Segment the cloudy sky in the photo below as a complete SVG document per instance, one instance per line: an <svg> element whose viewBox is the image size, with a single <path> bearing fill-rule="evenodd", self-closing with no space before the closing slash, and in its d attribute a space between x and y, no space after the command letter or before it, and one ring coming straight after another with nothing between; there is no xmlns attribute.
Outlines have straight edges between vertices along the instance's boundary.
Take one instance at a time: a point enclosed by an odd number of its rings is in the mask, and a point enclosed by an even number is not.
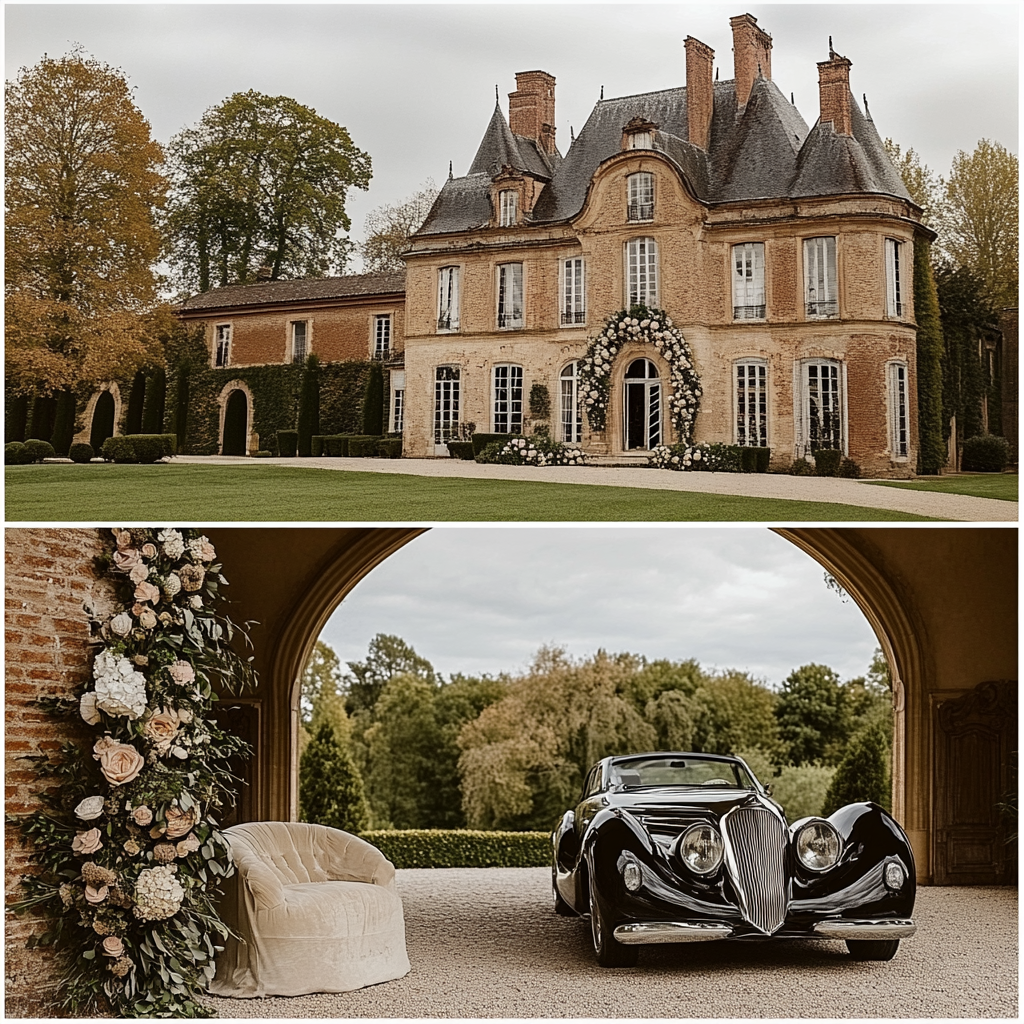
<svg viewBox="0 0 1024 1024"><path fill-rule="evenodd" d="M732 78L730 16L748 11L773 38L772 77L812 125L818 113L817 61L827 60L830 34L836 50L852 60L851 87L858 100L865 92L879 132L917 150L928 165L945 175L957 150L971 151L983 136L1017 152L1018 4L835 4L744 5L737 3L627 5L433 4L5 4L7 78L48 54L56 57L77 44L96 57L125 71L157 139L164 142L233 92L249 90L289 95L348 128L355 143L373 157L374 176L368 193L355 192L349 202L354 237L361 237L366 214L379 205L404 199L430 177L440 185L452 160L456 176L467 171L494 106L496 84L505 113L516 71L542 69L556 76L556 141L565 153L573 126L579 132L603 87L608 98L685 84L683 39L692 34L714 48L722 79Z"/></svg>
<svg viewBox="0 0 1024 1024"><path fill-rule="evenodd" d="M822 567L786 540L764 528L644 527L592 528L434 528L399 550L359 583L334 614L322 636L345 661L364 659L369 640L378 633L398 634L446 676L454 672L494 674L524 669L542 644L562 645L574 656L588 656L600 648L674 660L694 658L707 668L737 668L777 686L793 668L811 662L829 665L845 679L864 674L878 641L855 603L825 588Z"/></svg>

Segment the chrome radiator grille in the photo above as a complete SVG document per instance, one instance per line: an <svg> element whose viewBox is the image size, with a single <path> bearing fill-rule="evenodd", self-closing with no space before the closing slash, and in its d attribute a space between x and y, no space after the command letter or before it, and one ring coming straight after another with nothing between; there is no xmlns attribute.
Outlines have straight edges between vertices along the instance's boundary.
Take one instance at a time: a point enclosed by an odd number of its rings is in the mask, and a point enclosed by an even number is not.
<svg viewBox="0 0 1024 1024"><path fill-rule="evenodd" d="M726 846L726 864L737 895L738 906L745 920L765 934L772 934L780 928L786 918L787 896L784 870L786 843L784 826L777 816L763 807L737 807L724 816L721 823Z"/></svg>

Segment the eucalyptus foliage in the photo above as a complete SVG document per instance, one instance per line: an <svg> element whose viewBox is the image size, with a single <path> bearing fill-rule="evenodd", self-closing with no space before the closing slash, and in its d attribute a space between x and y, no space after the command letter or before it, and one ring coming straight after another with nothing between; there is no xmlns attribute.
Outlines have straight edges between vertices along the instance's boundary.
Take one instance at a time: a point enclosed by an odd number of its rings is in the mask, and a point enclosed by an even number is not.
<svg viewBox="0 0 1024 1024"><path fill-rule="evenodd" d="M38 703L57 718L83 720L93 730L94 744L64 743L56 755L31 757L41 778L53 785L42 796L46 809L18 820L33 851L38 873L25 876L15 910L43 912L49 928L35 944L56 946L62 955L64 1005L78 1016L108 1009L120 1016L198 1017L211 1015L200 1001L215 972L214 958L228 932L215 907L218 884L233 872L228 846L217 825L221 806L233 804L238 780L230 771L233 761L250 753L246 744L221 730L210 714L217 692L237 692L255 683L250 661L232 645L249 641L245 630L217 611L225 581L213 545L195 530L116 529L100 567L118 583L119 603L113 615L92 625L97 651L91 680L76 699L41 699Z"/></svg>

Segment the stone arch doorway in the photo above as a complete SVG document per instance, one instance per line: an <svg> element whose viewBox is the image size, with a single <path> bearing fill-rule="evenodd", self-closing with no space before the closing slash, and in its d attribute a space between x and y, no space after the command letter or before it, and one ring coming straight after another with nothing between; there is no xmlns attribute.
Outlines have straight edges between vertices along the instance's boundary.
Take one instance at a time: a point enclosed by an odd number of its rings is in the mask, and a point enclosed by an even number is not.
<svg viewBox="0 0 1024 1024"><path fill-rule="evenodd" d="M245 456L248 452L251 417L251 402L246 390L236 386L231 388L223 398L221 441L221 455Z"/></svg>
<svg viewBox="0 0 1024 1024"><path fill-rule="evenodd" d="M104 441L115 434L115 402L113 394L108 390L104 390L96 397L91 420L90 443L96 455L99 455Z"/></svg>

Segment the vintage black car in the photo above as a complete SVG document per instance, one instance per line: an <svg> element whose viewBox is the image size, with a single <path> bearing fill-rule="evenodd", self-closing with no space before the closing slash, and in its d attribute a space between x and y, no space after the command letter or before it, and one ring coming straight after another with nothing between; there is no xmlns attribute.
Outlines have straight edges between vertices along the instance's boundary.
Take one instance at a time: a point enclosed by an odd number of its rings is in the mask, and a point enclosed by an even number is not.
<svg viewBox="0 0 1024 1024"><path fill-rule="evenodd" d="M900 939L914 935L915 866L908 838L893 818L876 803L850 803L827 818L809 817L791 823L741 758L708 754L656 752L604 758L589 772L579 804L565 813L553 836L553 883L555 910L562 915L589 915L594 948L600 964L606 967L635 965L640 945L727 939L808 938L845 940L853 958L889 961L896 953Z"/></svg>

